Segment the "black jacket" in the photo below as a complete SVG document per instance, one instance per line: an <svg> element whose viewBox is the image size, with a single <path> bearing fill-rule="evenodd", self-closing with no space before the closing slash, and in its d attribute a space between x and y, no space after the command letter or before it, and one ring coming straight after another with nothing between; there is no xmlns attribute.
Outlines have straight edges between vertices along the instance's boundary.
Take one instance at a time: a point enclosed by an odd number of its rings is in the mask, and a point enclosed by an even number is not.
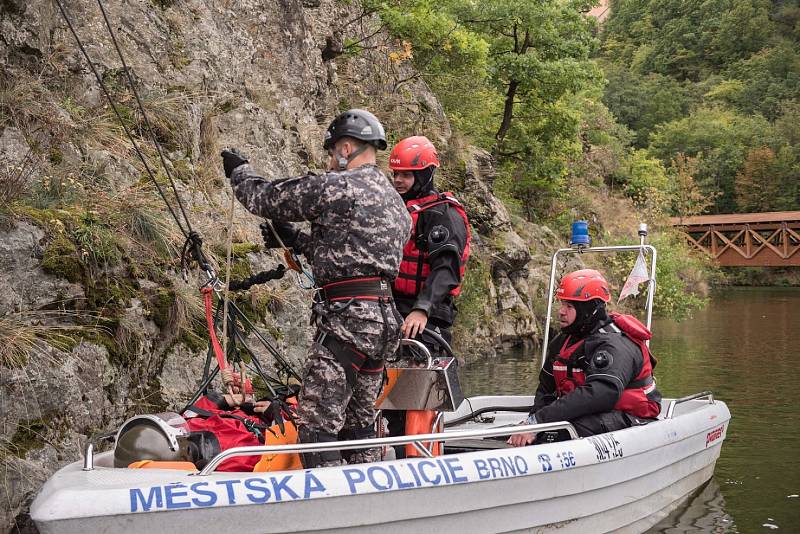
<svg viewBox="0 0 800 534"><path fill-rule="evenodd" d="M586 383L560 398L556 397L556 384L553 375L553 363L566 339L565 334L560 334L550 343L545 364L540 373L538 386L532 411L538 423L561 421L570 421L582 416L611 411L625 389L641 372L643 364L643 355L638 346L623 334L604 327L605 333L597 331L609 323L605 323L596 327L585 339L584 344L575 351L570 358L574 365L583 369L586 376ZM607 362L605 367L598 368L598 363Z"/></svg>

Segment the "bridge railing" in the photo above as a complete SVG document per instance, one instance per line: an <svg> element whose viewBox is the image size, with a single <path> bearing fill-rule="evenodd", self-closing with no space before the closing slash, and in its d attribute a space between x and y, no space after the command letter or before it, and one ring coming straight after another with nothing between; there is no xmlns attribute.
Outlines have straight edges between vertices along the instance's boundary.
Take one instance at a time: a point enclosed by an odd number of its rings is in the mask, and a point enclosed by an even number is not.
<svg viewBox="0 0 800 534"><path fill-rule="evenodd" d="M672 225L683 231L690 245L707 254L725 266L777 266L781 267L800 266L800 211L796 212L781 212L696 216L684 218L672 218Z"/></svg>

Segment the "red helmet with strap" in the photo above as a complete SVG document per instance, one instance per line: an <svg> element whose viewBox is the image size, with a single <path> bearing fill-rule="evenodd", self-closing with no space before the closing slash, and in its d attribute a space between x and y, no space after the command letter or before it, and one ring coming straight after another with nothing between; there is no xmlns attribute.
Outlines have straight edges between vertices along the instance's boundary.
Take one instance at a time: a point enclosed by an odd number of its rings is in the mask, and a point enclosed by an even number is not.
<svg viewBox="0 0 800 534"><path fill-rule="evenodd" d="M568 274L563 277L556 293L557 298L561 300L586 302L595 299L599 299L606 303L609 302L611 297L608 283L599 271L591 269L583 269Z"/></svg>
<svg viewBox="0 0 800 534"><path fill-rule="evenodd" d="M432 166L439 168L440 164L436 149L432 142L425 136L412 136L402 140L392 149L389 160L390 168L397 171L405 171L422 170Z"/></svg>

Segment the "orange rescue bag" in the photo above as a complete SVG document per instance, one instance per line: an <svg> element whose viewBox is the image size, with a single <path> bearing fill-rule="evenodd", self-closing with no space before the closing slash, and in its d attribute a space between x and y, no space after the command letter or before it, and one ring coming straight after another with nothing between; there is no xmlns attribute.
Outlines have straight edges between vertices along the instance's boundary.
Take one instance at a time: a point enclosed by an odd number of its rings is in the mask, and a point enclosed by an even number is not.
<svg viewBox="0 0 800 534"><path fill-rule="evenodd" d="M255 472L297 470L302 469L302 465L299 454L295 453L284 453L282 454L264 454L252 470ZM265 437L265 441L264 445L284 445L297 443L297 430L294 424L290 421L285 421L284 425L285 429L285 433L281 433L280 428L276 425L271 426L268 430L264 432Z"/></svg>
<svg viewBox="0 0 800 534"><path fill-rule="evenodd" d="M184 461L168 461L146 460L141 460L132 463L127 467L133 469L168 469L175 470L198 471L197 467L192 462Z"/></svg>

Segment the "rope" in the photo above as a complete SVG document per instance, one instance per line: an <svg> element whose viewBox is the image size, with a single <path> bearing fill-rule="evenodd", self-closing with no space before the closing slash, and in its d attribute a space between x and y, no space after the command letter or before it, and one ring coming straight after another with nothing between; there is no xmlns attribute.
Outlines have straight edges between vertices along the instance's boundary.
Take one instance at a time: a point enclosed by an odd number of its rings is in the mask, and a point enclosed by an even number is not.
<svg viewBox="0 0 800 534"><path fill-rule="evenodd" d="M201 288L204 298L205 311L207 326L209 331L210 339L217 361L220 370L224 372L227 366L225 357L216 334L213 316L212 317L213 299L212 294L214 289L207 285Z"/></svg>
<svg viewBox="0 0 800 534"><path fill-rule="evenodd" d="M235 207L235 195L231 193L231 200L229 210L227 230L226 257L226 268L224 289L222 298L225 305L223 309L223 353L227 356L228 328L228 301L232 252L232 240L233 218ZM244 375L242 378L242 389L244 386Z"/></svg>
<svg viewBox="0 0 800 534"><path fill-rule="evenodd" d="M268 281L282 278L286 272L286 267L280 263L277 267L271 270L263 271L257 274L241 280L234 280L229 283L229 287L230 291L248 290L254 285L266 283Z"/></svg>
<svg viewBox="0 0 800 534"><path fill-rule="evenodd" d="M191 227L188 222L188 218L186 218L187 228L184 227L171 204L167 199L165 194L146 159L121 115L109 92L107 87L91 60L64 7L61 0L54 0L89 67L101 88L124 131L131 143L138 157L142 163L147 173L177 224L182 234L188 238L191 231ZM186 216L176 191L175 193L177 202L181 207L184 217Z"/></svg>
<svg viewBox="0 0 800 534"><path fill-rule="evenodd" d="M54 0L76 43L145 170L185 239L181 254L181 268L184 279L188 278L189 253L195 259L210 279L201 289L204 298L205 314L210 337L210 349L215 355L219 370L224 374L228 372L226 356L227 347L228 305L232 305L232 311L248 324L256 332L257 336L287 374L300 379L291 366L280 354L258 331L233 303L229 303L228 296L231 284L230 275L232 248L232 231L235 197L231 196L231 205L228 224L228 241L226 265L226 277L223 300L225 304L223 322L224 349L220 344L215 331L215 321L212 315L213 303L213 292L220 289L218 279L202 250L202 237L193 230L162 149L157 140L130 71L101 0L97 0L106 26L141 114L150 140L155 146L162 166L169 182L183 221L168 199L155 174L123 118L106 85L92 61L61 0ZM281 240L271 223L267 221L287 256L287 262L291 268L298 268L298 283L302 274L314 285L313 277L303 269L297 258ZM248 284L248 288L256 283L282 277L285 270L281 267L272 271L265 271L236 284ZM197 395L212 381L217 370L205 379ZM253 353L245 344L262 376L267 377ZM241 371L241 384L244 397L246 377L243 365ZM235 332L236 337L241 337L240 332Z"/></svg>
<svg viewBox="0 0 800 534"><path fill-rule="evenodd" d="M98 4L101 11L110 36L122 64L131 89L134 95L151 139L156 148L163 167L169 181L179 207L184 219L189 235L192 231L191 224L182 203L162 150L161 146L157 141L149 120L142 103L130 72L118 43L104 7L102 0L98 0Z"/></svg>
<svg viewBox="0 0 800 534"><path fill-rule="evenodd" d="M294 378L299 382L302 380L299 374L285 358L281 354L263 335L243 312L232 302L230 303L232 314L246 326L249 332L253 333L256 337L272 356L276 362L276 366L280 371L284 371L288 376ZM242 343L246 350L252 355L254 355L253 351L248 347L246 343ZM237 332L238 337L242 335Z"/></svg>

